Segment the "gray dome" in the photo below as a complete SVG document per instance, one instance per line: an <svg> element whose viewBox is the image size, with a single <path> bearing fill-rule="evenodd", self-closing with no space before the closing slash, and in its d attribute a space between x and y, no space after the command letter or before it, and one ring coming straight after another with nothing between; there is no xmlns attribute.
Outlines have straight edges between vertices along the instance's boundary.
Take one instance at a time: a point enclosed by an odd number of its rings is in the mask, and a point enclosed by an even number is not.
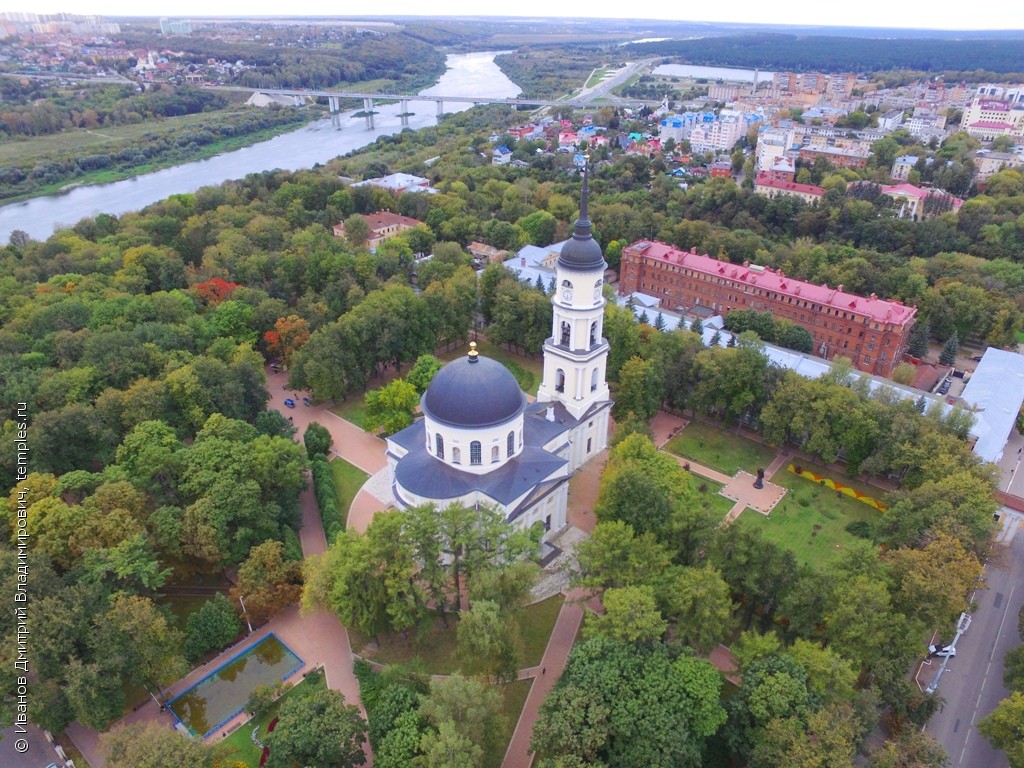
<svg viewBox="0 0 1024 768"><path fill-rule="evenodd" d="M603 271L607 266L600 246L590 233L590 220L577 220L573 237L563 245L557 263L559 268L575 271Z"/></svg>
<svg viewBox="0 0 1024 768"><path fill-rule="evenodd" d="M422 397L421 408L428 417L451 426L466 428L486 427L506 422L518 416L526 406L525 396L514 377L505 366L491 359L478 356L474 348L469 355L447 364L436 374Z"/></svg>

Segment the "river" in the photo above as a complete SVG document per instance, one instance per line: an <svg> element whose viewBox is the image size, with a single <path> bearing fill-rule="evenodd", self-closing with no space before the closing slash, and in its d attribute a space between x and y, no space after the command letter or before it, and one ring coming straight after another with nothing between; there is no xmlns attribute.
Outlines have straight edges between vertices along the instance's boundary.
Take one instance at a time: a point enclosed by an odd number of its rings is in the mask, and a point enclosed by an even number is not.
<svg viewBox="0 0 1024 768"><path fill-rule="evenodd" d="M308 168L369 144L379 136L395 134L402 130L399 103L375 106L375 130L367 130L364 118L353 118L354 111L342 115L341 130L334 129L327 118L269 140L203 160L186 163L110 184L83 186L58 193L0 207L0 242L7 242L12 230L23 230L36 239L46 239L56 228L73 225L83 218L103 213L116 215L137 210L173 194L193 192L199 188L271 169L295 170ZM436 85L419 92L423 95L471 96L501 98L518 95L522 90L504 75L494 62L495 52L448 55L446 63L448 68ZM410 100L409 127L416 129L436 124L436 102ZM451 102L444 105L445 112L458 112L472 107L469 103Z"/></svg>
<svg viewBox="0 0 1024 768"><path fill-rule="evenodd" d="M664 76L672 76L694 78L702 78L713 81L721 80L726 81L734 81L753 82L755 77L755 71L735 68L699 66L693 65L667 64L661 65L654 69L653 74ZM771 80L774 76L774 72L768 71L757 71L758 83L764 83Z"/></svg>

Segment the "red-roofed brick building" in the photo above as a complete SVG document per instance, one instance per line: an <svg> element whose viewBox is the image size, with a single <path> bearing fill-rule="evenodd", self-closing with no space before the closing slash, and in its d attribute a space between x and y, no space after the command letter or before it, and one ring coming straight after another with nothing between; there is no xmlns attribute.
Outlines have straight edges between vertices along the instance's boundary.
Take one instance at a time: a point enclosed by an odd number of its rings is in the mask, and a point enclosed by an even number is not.
<svg viewBox="0 0 1024 768"><path fill-rule="evenodd" d="M841 285L834 288L793 279L769 268L753 265L740 266L655 241L640 241L622 249L619 292L625 295L638 292L657 297L663 308L676 311L704 305L723 315L734 309L750 309L787 319L806 328L812 335L815 354L830 359L837 355L850 358L858 370L888 377L903 357L917 308L894 301L846 293Z"/></svg>
<svg viewBox="0 0 1024 768"><path fill-rule="evenodd" d="M755 176L754 192L771 197L784 196L793 196L798 197L808 203L812 204L823 198L826 193L825 189L817 186L797 183L791 180L785 180L785 173L770 171L762 171Z"/></svg>

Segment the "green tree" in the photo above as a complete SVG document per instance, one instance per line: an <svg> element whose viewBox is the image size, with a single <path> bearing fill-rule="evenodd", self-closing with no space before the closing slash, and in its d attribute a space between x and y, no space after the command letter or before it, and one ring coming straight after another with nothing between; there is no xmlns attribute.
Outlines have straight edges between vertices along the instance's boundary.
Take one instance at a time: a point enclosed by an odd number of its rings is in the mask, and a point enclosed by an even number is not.
<svg viewBox="0 0 1024 768"><path fill-rule="evenodd" d="M349 768L365 764L366 758L362 746L367 737L367 726L357 707L346 704L342 694L332 689L320 689L302 696L290 696L281 707L277 729L266 737L265 743L270 749L267 768L291 768L296 765L313 765L324 768Z"/></svg>
<svg viewBox="0 0 1024 768"><path fill-rule="evenodd" d="M373 431L379 430L386 435L394 434L412 423L414 409L419 405L419 394L412 384L402 379L395 379L383 386L366 394L366 414L364 418L364 428Z"/></svg>
<svg viewBox="0 0 1024 768"><path fill-rule="evenodd" d="M454 674L447 678L431 680L429 692L421 698L418 714L437 729L447 722L452 723L456 732L479 748L486 754L492 754L504 746L500 742L504 721L501 695L496 688L477 680Z"/></svg>
<svg viewBox="0 0 1024 768"><path fill-rule="evenodd" d="M954 365L956 361L956 357L959 351L960 342L958 333L954 330L952 334L944 344L940 354L939 362L943 365Z"/></svg>
<svg viewBox="0 0 1024 768"><path fill-rule="evenodd" d="M615 396L614 414L617 419L623 419L628 413L632 413L642 420L649 420L657 413L663 388L662 379L653 362L639 357L633 357L625 362L620 371Z"/></svg>
<svg viewBox="0 0 1024 768"><path fill-rule="evenodd" d="M477 600L469 610L461 613L457 630L458 642L458 654L464 669L489 675L495 675L506 681L515 679L519 666L521 650L517 641L519 634L517 624L509 614L504 615L497 603L486 600Z"/></svg>
<svg viewBox="0 0 1024 768"><path fill-rule="evenodd" d="M729 594L729 586L714 567L706 565L701 568L681 568L669 583L661 600L666 614L675 626L678 636L700 653L706 654L730 635L734 624L734 607Z"/></svg>
<svg viewBox="0 0 1024 768"><path fill-rule="evenodd" d="M918 320L912 328L908 338L908 345L907 350L909 354L922 359L926 358L928 353L928 344L930 332L929 324L926 318Z"/></svg>
<svg viewBox="0 0 1024 768"><path fill-rule="evenodd" d="M309 423L303 434L303 443L306 449L307 455L311 460L319 455L324 456L328 456L333 446L333 438L329 430L318 422L314 421Z"/></svg>
<svg viewBox="0 0 1024 768"><path fill-rule="evenodd" d="M177 733L157 723L124 725L100 736L100 740L106 756L106 764L112 768L165 768L171 764L180 768L212 768L217 765L220 752L217 748L195 739L183 738Z"/></svg>
<svg viewBox="0 0 1024 768"><path fill-rule="evenodd" d="M546 211L536 211L515 222L528 236L531 244L539 246L547 246L553 242L557 226L557 220L552 214Z"/></svg>
<svg viewBox="0 0 1024 768"><path fill-rule="evenodd" d="M589 616L584 626L583 634L586 639L602 637L626 643L648 643L658 640L665 632L667 624L658 609L653 588L649 586L633 586L608 589L602 597L604 613Z"/></svg>
<svg viewBox="0 0 1024 768"><path fill-rule="evenodd" d="M481 768L484 757L484 751L469 738L459 733L452 721L443 721L436 731L430 730L422 735L420 745L422 756L417 759L417 768Z"/></svg>
<svg viewBox="0 0 1024 768"><path fill-rule="evenodd" d="M362 215L357 214L353 214L344 220L344 229L345 237L349 244L356 247L363 247L370 235L369 226L366 220Z"/></svg>
<svg viewBox="0 0 1024 768"><path fill-rule="evenodd" d="M1003 681L1007 688L1013 691L1024 693L1024 645L1019 645L1006 653L1004 657L1004 664Z"/></svg>
<svg viewBox="0 0 1024 768"><path fill-rule="evenodd" d="M240 600L244 601L248 618L253 625L258 626L287 606L297 602L302 591L302 579L301 564L285 560L283 543L278 541L267 541L249 550L249 555L239 568L237 581L230 594L232 602Z"/></svg>
<svg viewBox="0 0 1024 768"><path fill-rule="evenodd" d="M671 564L671 555L667 548L656 540L652 532L637 536L630 525L622 521L613 520L598 523L590 537L580 542L575 551L579 568L573 579L574 584L593 589L605 589L632 586L660 584Z"/></svg>
<svg viewBox="0 0 1024 768"><path fill-rule="evenodd" d="M1024 693L1013 691L1008 698L1002 700L990 714L978 721L978 729L994 748L1005 751L1011 768L1021 768L1024 764L1024 713Z"/></svg>
<svg viewBox="0 0 1024 768"><path fill-rule="evenodd" d="M220 594L205 602L200 608L189 615L186 627L186 640L183 653L191 660L197 660L209 650L222 648L230 644L241 631L242 626L233 606L225 595Z"/></svg>
<svg viewBox="0 0 1024 768"><path fill-rule="evenodd" d="M441 361L432 354L424 354L419 356L412 368L406 376L406 380L415 387L416 391L421 394L425 392L430 383L433 378L442 367Z"/></svg>

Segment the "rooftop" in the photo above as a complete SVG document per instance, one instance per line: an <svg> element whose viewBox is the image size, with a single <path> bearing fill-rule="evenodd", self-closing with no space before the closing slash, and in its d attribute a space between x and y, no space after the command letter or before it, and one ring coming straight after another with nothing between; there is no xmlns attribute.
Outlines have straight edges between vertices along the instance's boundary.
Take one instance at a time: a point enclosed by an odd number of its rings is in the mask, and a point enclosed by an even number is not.
<svg viewBox="0 0 1024 768"><path fill-rule="evenodd" d="M667 244L655 241L641 241L628 247L633 250L638 251L646 257L675 263L705 274L716 275L788 296L798 297L802 301L831 307L876 321L902 326L912 320L916 310L897 301L882 299L875 296L865 297L844 292L841 286L830 288L827 284L817 285L794 279L770 268L754 265L737 265L693 252L682 251Z"/></svg>
<svg viewBox="0 0 1024 768"><path fill-rule="evenodd" d="M1001 457L1008 438L1014 428L1016 418L1024 401L1024 357L1017 353L989 347L986 351L961 395L961 399L974 411L976 419L970 433L978 438L973 451L985 461L998 462Z"/></svg>

